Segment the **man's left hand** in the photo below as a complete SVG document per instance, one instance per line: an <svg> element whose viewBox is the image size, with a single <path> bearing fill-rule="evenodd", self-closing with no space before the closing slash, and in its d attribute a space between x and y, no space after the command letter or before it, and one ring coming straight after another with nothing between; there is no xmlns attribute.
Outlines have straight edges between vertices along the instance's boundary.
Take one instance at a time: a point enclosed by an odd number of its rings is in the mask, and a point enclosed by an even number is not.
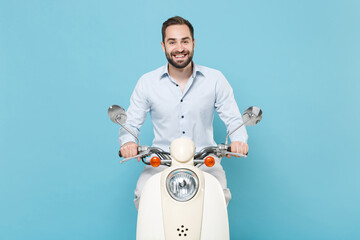
<svg viewBox="0 0 360 240"><path fill-rule="evenodd" d="M248 152L249 148L247 143L242 142L238 141L233 141L235 142L231 142L230 146L229 146L231 150L232 153L240 153L244 155L246 155ZM229 158L231 157L229 153L227 156ZM236 156L234 157L238 157L240 156Z"/></svg>

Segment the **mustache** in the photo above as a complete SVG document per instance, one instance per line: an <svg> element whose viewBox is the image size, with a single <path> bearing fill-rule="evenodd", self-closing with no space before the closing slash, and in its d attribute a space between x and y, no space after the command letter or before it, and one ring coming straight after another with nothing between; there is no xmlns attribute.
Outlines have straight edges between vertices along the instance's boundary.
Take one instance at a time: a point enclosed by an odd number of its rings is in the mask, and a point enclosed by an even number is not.
<svg viewBox="0 0 360 240"><path fill-rule="evenodd" d="M173 52L170 54L173 55L184 54L188 54L191 52L187 50L185 50L180 52L179 51Z"/></svg>

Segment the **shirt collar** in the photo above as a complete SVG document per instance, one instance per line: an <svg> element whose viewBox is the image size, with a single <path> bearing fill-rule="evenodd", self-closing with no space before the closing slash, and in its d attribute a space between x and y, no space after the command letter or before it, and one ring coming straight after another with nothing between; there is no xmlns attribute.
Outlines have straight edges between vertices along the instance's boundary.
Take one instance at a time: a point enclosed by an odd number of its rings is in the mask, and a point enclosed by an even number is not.
<svg viewBox="0 0 360 240"><path fill-rule="evenodd" d="M195 78L198 73L202 75L204 75L203 72L202 72L197 64L193 63L193 69L192 78L195 79ZM161 79L167 76L170 76L168 72L168 65L169 63L165 65L162 70L160 74L160 79Z"/></svg>

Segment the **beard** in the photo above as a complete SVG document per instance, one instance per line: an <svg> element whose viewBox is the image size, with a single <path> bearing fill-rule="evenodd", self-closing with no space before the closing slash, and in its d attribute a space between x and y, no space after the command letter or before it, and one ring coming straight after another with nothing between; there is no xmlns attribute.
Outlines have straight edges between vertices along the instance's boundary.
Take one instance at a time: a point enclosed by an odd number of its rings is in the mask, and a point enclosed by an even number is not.
<svg viewBox="0 0 360 240"><path fill-rule="evenodd" d="M180 69L182 69L188 66L192 61L193 55L193 51L191 52L187 50L181 53L177 52L172 53L168 53L165 47L165 54L168 61L173 67ZM176 55L177 54L186 54L187 58L185 61L179 63L179 62L174 61L172 56Z"/></svg>

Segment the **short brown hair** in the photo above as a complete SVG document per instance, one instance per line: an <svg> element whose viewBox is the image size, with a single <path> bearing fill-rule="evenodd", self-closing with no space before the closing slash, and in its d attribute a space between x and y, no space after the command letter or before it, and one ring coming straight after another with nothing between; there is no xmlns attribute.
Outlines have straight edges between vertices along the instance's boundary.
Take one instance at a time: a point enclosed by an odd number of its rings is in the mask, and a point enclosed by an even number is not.
<svg viewBox="0 0 360 240"><path fill-rule="evenodd" d="M188 26L189 29L193 40L194 38L194 29L190 22L187 20L179 16L175 16L175 17L170 18L163 23L162 28L162 39L163 43L165 39L165 34L166 28L172 25L184 25Z"/></svg>

